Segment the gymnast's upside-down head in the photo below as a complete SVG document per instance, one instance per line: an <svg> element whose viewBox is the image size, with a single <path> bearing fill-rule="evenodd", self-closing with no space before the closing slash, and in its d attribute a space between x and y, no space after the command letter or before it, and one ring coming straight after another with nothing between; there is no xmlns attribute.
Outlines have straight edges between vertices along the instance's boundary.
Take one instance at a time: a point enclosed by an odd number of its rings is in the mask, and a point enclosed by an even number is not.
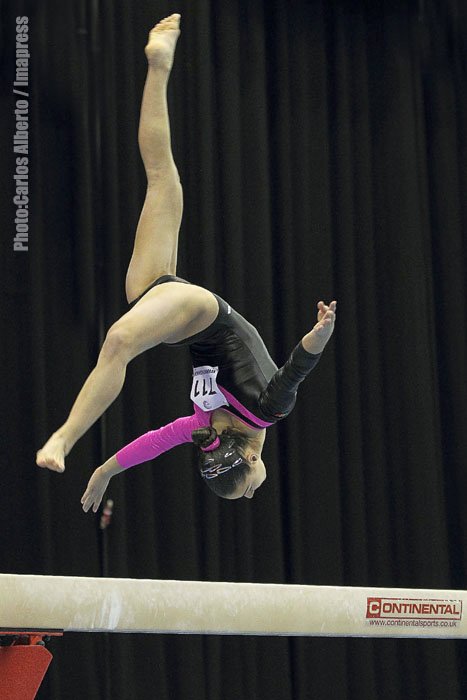
<svg viewBox="0 0 467 700"><path fill-rule="evenodd" d="M231 500L243 497L252 498L255 491L259 488L266 478L266 469L260 455L251 442L250 438L237 429L226 429L219 435L213 427L197 429L192 434L192 440L198 448L199 466L200 475L205 483L216 495Z"/></svg>

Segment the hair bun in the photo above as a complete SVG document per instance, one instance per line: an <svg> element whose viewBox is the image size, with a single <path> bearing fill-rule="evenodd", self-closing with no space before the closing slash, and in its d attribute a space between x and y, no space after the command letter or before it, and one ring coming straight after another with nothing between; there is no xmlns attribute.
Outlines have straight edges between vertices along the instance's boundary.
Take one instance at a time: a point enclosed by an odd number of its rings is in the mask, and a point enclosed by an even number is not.
<svg viewBox="0 0 467 700"><path fill-rule="evenodd" d="M212 445L218 438L217 431L212 427L206 427L192 431L192 440L194 444L202 449L205 449Z"/></svg>

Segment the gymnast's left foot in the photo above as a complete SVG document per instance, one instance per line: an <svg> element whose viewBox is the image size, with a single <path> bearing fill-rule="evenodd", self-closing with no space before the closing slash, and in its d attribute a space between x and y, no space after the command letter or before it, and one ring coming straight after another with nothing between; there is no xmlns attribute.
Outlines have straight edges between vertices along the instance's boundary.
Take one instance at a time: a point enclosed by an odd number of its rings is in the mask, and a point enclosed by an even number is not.
<svg viewBox="0 0 467 700"><path fill-rule="evenodd" d="M306 351L312 354L320 354L330 339L334 330L336 314L337 301L332 301L328 307L322 300L318 304L318 322L314 327L302 340L302 344Z"/></svg>
<svg viewBox="0 0 467 700"><path fill-rule="evenodd" d="M65 469L64 459L67 453L66 450L65 440L58 433L54 433L46 443L44 447L37 452L36 460L36 464L41 467L50 469L62 473Z"/></svg>

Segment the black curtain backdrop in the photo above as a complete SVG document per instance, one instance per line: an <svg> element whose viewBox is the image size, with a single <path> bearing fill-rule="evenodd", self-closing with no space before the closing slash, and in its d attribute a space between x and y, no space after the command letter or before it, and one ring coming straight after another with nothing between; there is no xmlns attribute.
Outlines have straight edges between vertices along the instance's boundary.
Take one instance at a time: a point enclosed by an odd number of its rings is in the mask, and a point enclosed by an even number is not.
<svg viewBox="0 0 467 700"><path fill-rule="evenodd" d="M404 587L465 588L467 523L466 273L467 253L467 9L462 1L254 0L159 1L89 0L32 3L2 2L1 49L2 73L2 253L0 262L2 377L1 426L0 571L37 574ZM189 412L190 358L184 349L157 348L131 362L122 395L70 454L64 476L36 469L34 452L65 419L77 392L94 364L105 331L126 309L124 277L145 192L145 177L137 146L137 127L146 67L143 49L150 26L175 10L182 13L182 28L169 90L173 148L184 188L185 210L180 239L179 274L224 296L259 329L278 364L315 322L317 300L338 298L338 325L320 365L303 386L293 415L269 432L265 448L269 479L251 502L217 500L199 481L188 445L111 480L114 516L104 544L96 516L82 512L79 500L93 469L135 436ZM426 699L460 700L467 695L466 643L450 641L69 634L49 644L55 659L39 697L43 700L141 700L191 700ZM13 96L15 16L29 15L31 63L30 130L30 251L13 253Z"/></svg>

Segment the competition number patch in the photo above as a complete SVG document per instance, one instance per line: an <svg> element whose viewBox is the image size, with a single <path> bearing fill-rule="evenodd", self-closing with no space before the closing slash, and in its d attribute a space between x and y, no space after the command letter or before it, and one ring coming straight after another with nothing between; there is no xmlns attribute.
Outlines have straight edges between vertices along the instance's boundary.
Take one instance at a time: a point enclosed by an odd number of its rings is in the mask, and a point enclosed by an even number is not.
<svg viewBox="0 0 467 700"><path fill-rule="evenodd" d="M192 387L190 395L191 400L204 411L207 412L228 404L227 400L217 385L217 376L219 368L210 366L200 366L193 369L193 378Z"/></svg>

